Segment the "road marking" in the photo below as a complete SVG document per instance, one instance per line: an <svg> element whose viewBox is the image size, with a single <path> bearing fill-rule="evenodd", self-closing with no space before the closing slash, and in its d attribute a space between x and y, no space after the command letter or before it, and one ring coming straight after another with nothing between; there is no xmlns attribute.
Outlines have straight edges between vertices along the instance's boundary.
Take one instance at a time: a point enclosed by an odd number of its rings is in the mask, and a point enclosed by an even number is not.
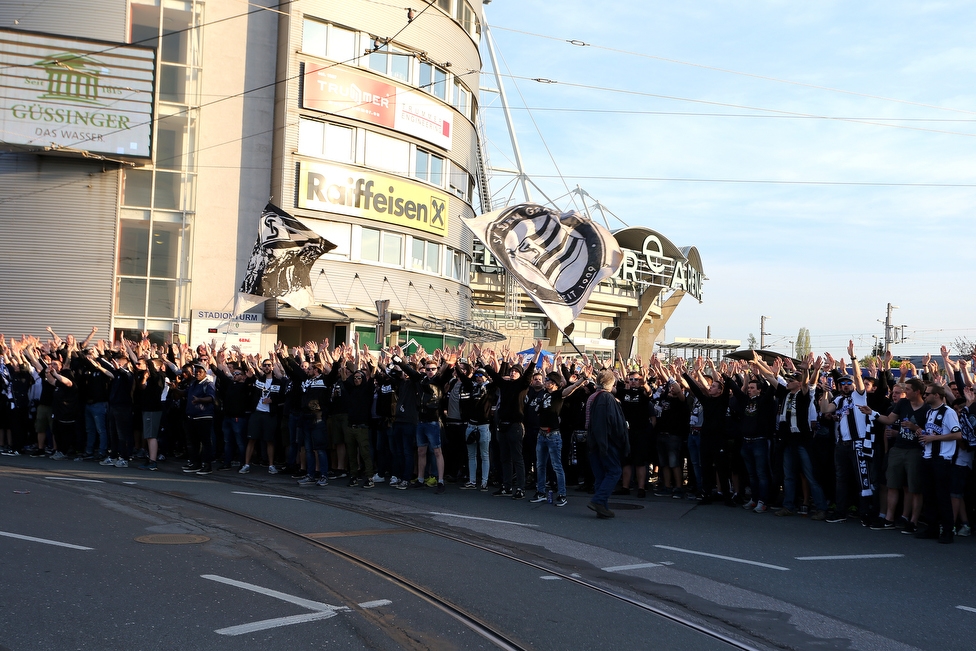
<svg viewBox="0 0 976 651"><path fill-rule="evenodd" d="M691 550L662 545L653 545L658 548L690 554L704 556L724 560L757 566L782 571L789 571L789 568L749 560L726 556Z"/></svg>
<svg viewBox="0 0 976 651"><path fill-rule="evenodd" d="M92 550L94 548L82 546L51 540L29 536L0 531L0 536L3 536L27 541L40 543L80 550Z"/></svg>
<svg viewBox="0 0 976 651"><path fill-rule="evenodd" d="M528 527L539 527L535 524L531 524L494 519L446 513L438 512L429 512L430 514L456 518L489 522L514 525Z"/></svg>
<svg viewBox="0 0 976 651"><path fill-rule="evenodd" d="M61 481L88 482L86 483L105 483L101 480L97 480L76 478L61 477L49 476L43 477L48 480Z"/></svg>
<svg viewBox="0 0 976 651"><path fill-rule="evenodd" d="M849 555L817 556L795 557L796 560L806 561L829 560L848 560L871 559L894 558L899 558L904 557L904 554L891 553L893 554L871 554Z"/></svg>
<svg viewBox="0 0 976 651"><path fill-rule="evenodd" d="M655 567L659 567L660 563L644 563L629 565L606 567L601 569L606 572L618 572L639 569Z"/></svg>
<svg viewBox="0 0 976 651"><path fill-rule="evenodd" d="M215 575L207 574L200 577L210 580L251 591L294 604L313 611L309 613L265 620L215 630L219 635L235 636L267 629L332 618L341 612L350 612L351 608L344 606L335 606L291 595L260 586ZM391 604L391 600L377 600L357 604L364 609L375 608Z"/></svg>
<svg viewBox="0 0 976 651"><path fill-rule="evenodd" d="M545 575L540 577L540 579L545 580L561 580L561 577L554 576L550 575Z"/></svg>
<svg viewBox="0 0 976 651"><path fill-rule="evenodd" d="M233 494L253 496L269 497L274 498L287 499L301 501L305 501L303 498L281 495L239 491L232 491Z"/></svg>
<svg viewBox="0 0 976 651"><path fill-rule="evenodd" d="M123 481L122 483L126 485L135 485L138 483L134 481Z"/></svg>
<svg viewBox="0 0 976 651"><path fill-rule="evenodd" d="M956 608L962 610L970 612L976 613L976 608L969 607L960 605L957 605Z"/></svg>
<svg viewBox="0 0 976 651"><path fill-rule="evenodd" d="M398 528L386 529L362 530L343 532L332 532L312 533L304 534L306 537L315 539L375 535L411 533L417 533L417 531L412 529Z"/></svg>

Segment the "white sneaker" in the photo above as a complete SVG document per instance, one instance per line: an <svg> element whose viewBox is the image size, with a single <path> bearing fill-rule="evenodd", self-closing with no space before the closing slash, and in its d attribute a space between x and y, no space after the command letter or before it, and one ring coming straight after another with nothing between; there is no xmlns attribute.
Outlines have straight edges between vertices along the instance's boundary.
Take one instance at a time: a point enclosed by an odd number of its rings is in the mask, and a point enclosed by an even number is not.
<svg viewBox="0 0 976 651"><path fill-rule="evenodd" d="M390 485L394 487L399 483L399 479L394 475L390 477Z"/></svg>
<svg viewBox="0 0 976 651"><path fill-rule="evenodd" d="M372 481L375 483L381 483L385 482L385 478L377 473L372 477Z"/></svg>
<svg viewBox="0 0 976 651"><path fill-rule="evenodd" d="M162 462L166 460L166 456L165 455L160 453L157 457L157 462Z"/></svg>
<svg viewBox="0 0 976 651"><path fill-rule="evenodd" d="M99 465L104 466L116 466L115 461L109 456L107 456L99 462Z"/></svg>
<svg viewBox="0 0 976 651"><path fill-rule="evenodd" d="M754 510L757 505L757 501L751 500L750 501L742 507L746 510Z"/></svg>
<svg viewBox="0 0 976 651"><path fill-rule="evenodd" d="M52 460L63 460L67 457L60 451L56 451L51 457Z"/></svg>
<svg viewBox="0 0 976 651"><path fill-rule="evenodd" d="M127 468L128 466L128 462L124 459L120 457L118 460L116 460L114 464L116 468Z"/></svg>
<svg viewBox="0 0 976 651"><path fill-rule="evenodd" d="M273 475L279 473L279 470L273 465L269 465L268 469L268 473Z"/></svg>
<svg viewBox="0 0 976 651"><path fill-rule="evenodd" d="M239 473L240 474L248 474L250 471L250 466L249 464L245 464L240 468Z"/></svg>

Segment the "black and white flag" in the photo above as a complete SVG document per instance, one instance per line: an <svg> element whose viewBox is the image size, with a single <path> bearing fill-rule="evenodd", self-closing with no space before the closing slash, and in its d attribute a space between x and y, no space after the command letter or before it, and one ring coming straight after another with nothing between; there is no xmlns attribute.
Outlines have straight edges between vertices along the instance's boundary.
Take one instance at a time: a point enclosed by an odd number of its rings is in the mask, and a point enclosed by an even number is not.
<svg viewBox="0 0 976 651"><path fill-rule="evenodd" d="M465 218L464 222L485 245L502 266L511 274L552 322L562 331L577 318L598 283L614 274L623 260L623 253L610 231L577 212L559 213L540 205L523 203L471 218Z"/></svg>
<svg viewBox="0 0 976 651"><path fill-rule="evenodd" d="M296 309L301 309L312 303L310 271L317 258L337 247L304 225L301 221L269 203L260 217L258 234L238 296L238 303L235 314L270 298L280 298Z"/></svg>

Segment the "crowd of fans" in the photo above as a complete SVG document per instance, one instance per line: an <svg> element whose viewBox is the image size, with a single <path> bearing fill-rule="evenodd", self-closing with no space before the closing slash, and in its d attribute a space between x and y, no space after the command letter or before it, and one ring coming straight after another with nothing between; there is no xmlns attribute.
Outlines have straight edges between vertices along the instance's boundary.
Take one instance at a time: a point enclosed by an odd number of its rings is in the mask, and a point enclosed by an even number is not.
<svg viewBox="0 0 976 651"><path fill-rule="evenodd" d="M599 518L611 518L610 495L692 500L835 523L852 518L873 530L895 530L944 543L971 534L966 502L976 445L973 379L969 359L954 360L943 347L940 363L927 357L920 369L905 361L895 368L890 353L860 365L851 342L847 361L830 356L738 361L634 359L601 360L544 353L540 341L529 356L474 345L406 355L398 346L376 352L354 344L309 343L291 349L279 343L265 358L211 343L196 346L151 344L146 332L140 341L97 341L97 328L80 344L70 335L63 340L49 328L49 338L0 339L0 446L4 454L82 461L154 471L167 459L182 460L182 472L204 475L217 471L287 475L309 489L340 483L369 490L377 485L444 492L447 484L511 499L567 505L571 489L585 497Z"/></svg>

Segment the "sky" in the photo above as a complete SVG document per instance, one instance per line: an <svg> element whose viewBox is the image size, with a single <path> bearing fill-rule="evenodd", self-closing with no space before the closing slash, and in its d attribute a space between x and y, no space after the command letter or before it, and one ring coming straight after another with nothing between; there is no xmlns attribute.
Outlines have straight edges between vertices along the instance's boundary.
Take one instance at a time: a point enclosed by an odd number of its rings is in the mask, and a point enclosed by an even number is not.
<svg viewBox="0 0 976 651"><path fill-rule="evenodd" d="M971 287L976 268L976 42L972 39L976 2L802 2L775 1L625 2L494 0L485 8L527 175L563 210L574 208L568 190L579 186L629 225L654 228L680 247L696 246L707 278L701 304L686 295L668 323L666 337L704 337L710 325L712 338L747 340L751 333L759 340L761 316L766 316L767 348L787 353L801 326L810 330L814 352L842 353L852 338L859 356L868 353L882 332L888 302L894 305L893 324L905 327L906 342L893 345L894 356L935 353L961 336L976 342L976 314ZM482 92L490 164L499 169L516 167L497 93ZM507 176L495 172L491 182L496 201L511 194ZM484 45L482 87L496 87Z"/></svg>

